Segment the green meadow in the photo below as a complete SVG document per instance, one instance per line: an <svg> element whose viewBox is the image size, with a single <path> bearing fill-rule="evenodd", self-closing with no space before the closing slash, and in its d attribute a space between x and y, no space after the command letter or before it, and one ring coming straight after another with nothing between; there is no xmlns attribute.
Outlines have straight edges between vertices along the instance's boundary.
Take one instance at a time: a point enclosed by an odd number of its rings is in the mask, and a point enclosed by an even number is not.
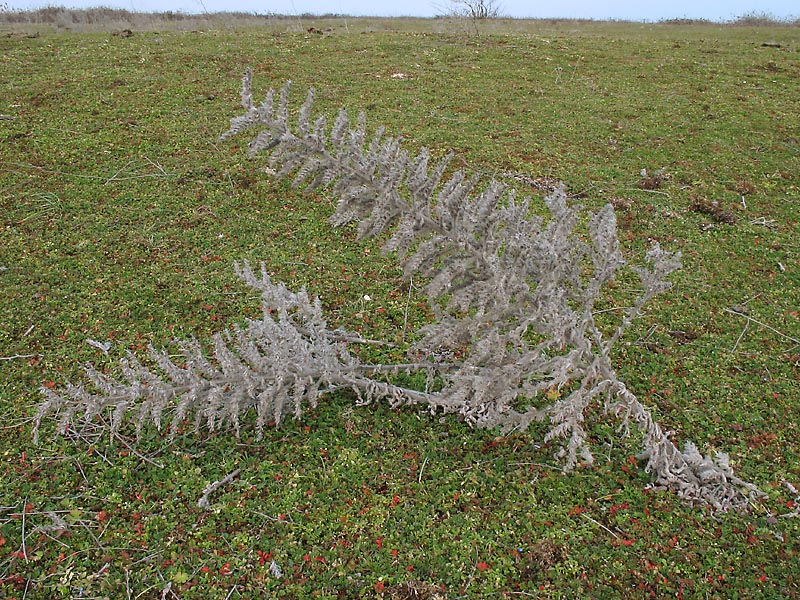
<svg viewBox="0 0 800 600"><path fill-rule="evenodd" d="M472 25L449 20L265 19L259 23L217 22L213 28L143 27L130 32L90 27L0 24L0 586L0 597L17 599L456 598L800 598L800 46L800 28L786 24L637 23L566 21L501 21ZM271 179L265 161L247 159L246 137L217 141L239 108L240 79L246 66L253 67L258 94L292 80L294 110L313 86L317 111L331 119L342 106L353 118L364 109L371 130L382 125L413 151L427 146L435 157L456 151L455 166L509 183L522 194L536 197L561 180L574 202L594 210L613 203L626 256L636 263L653 240L683 256L683 267L615 351L617 373L679 443L693 439L704 452L727 451L736 475L759 486L767 496L743 514L719 514L653 488L637 457L640 439L622 436L611 419L590 423L596 463L564 475L538 428L504 437L414 408L356 407L351 396L337 396L257 440L246 424L241 435L188 431L171 441L157 431L58 435L55 421L45 422L38 446L31 435L41 388L83 381L87 361L116 373L120 358L193 337L202 340L260 311L259 298L233 274L233 261L263 262L274 279L321 297L330 323L391 344L358 349L366 360L398 361L430 315L418 281L405 281L393 257L380 254L380 241L357 242L354 228L327 225L336 198ZM208 495L210 509L197 507L208 486L238 469L238 475Z"/></svg>

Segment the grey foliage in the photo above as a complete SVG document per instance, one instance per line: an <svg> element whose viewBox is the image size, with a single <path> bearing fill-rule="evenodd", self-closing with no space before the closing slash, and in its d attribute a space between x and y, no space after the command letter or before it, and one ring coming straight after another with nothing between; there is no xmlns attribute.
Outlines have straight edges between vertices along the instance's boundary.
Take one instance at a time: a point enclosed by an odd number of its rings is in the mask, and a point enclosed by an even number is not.
<svg viewBox="0 0 800 600"><path fill-rule="evenodd" d="M396 372L404 368L422 369L422 364L379 367L361 364L347 349L347 342L361 342L359 337L342 330L328 330L318 299L311 299L305 291L291 292L281 284L274 284L263 269L257 275L247 262L236 266L236 272L245 283L262 294L262 319L248 319L243 326L234 326L212 338L209 352L205 352L198 340L177 341L178 361L162 350L149 347L150 367L131 354L120 361L123 378L118 379L100 372L91 364L84 369L95 392L82 385L68 384L61 390L41 389L46 399L39 405L34 432L37 437L42 418L52 414L59 414L59 430L63 433L91 425L96 418L104 418L113 433L129 421L133 421L140 435L144 426L153 425L173 436L190 420L197 429L204 424L211 432L230 426L238 435L243 415L255 411L257 437L261 437L265 425L272 423L279 425L287 414L300 417L304 406L315 407L320 396L341 389L352 389L364 403L387 397L396 404L419 401L425 394L373 380L377 371Z"/></svg>
<svg viewBox="0 0 800 600"><path fill-rule="evenodd" d="M627 431L631 423L643 437L642 459L658 485L672 489L687 500L705 502L721 510L745 508L761 491L733 475L725 456L703 458L691 442L681 452L630 390L618 378L610 361L610 351L652 298L670 287L667 277L680 266L680 257L654 245L640 265L628 265L619 247L614 210L609 204L593 214L571 205L562 187L545 197L543 206L494 180L482 184L479 177L451 167L451 155L435 162L425 148L413 156L380 128L369 136L363 112L353 124L342 110L330 127L324 117L313 118L313 91L293 118L288 84L279 92L270 90L261 104L254 104L249 69L243 80L241 99L246 113L233 119L222 139L250 131L250 156L266 155L278 177L292 177L295 185L330 190L337 199L331 225L356 224L360 238L383 236L385 251L397 254L406 275L427 281L424 289L435 317L411 348L409 365L362 365L347 349L347 343L357 341L350 333L328 330L318 302L271 282L266 272L256 275L248 266L236 267L241 279L261 292L265 316L213 338L213 360L205 358L197 341L181 343L184 362L177 366L165 353L150 349L158 374L130 357L122 363L125 383L86 369L99 394L75 385L46 393L37 419L58 411L62 428L74 422L80 412L85 419L110 410L115 428L136 405L135 423L160 423L169 406L172 432L189 416L213 430L228 425L238 431L243 413L254 408L258 433L269 421L280 422L286 413L298 415L325 393L346 388L354 391L362 404L385 398L394 406L423 403L433 412L458 414L472 426L522 430L534 422L550 423L545 441L558 442L565 471L593 460L586 429L587 413L599 405ZM616 323L596 321L605 289L624 269L640 282L628 306L619 309ZM400 370L432 369L443 383L437 391L411 391L374 378L375 374ZM457 357L442 365L428 357Z"/></svg>

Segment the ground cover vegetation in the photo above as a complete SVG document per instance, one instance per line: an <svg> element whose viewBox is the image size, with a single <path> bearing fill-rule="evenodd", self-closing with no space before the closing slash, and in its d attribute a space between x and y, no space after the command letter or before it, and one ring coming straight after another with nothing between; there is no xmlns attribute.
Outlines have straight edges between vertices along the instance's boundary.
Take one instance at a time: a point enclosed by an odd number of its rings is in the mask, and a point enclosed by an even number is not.
<svg viewBox="0 0 800 600"><path fill-rule="evenodd" d="M346 597L606 597L612 596L798 597L798 323L797 194L798 34L792 27L723 27L705 24L529 23L528 29L478 36L407 30L394 21L357 35L352 22L300 31L280 30L67 34L1 39L6 99L1 107L2 165L0 399L3 403L0 574L6 597ZM332 229L326 222L336 200L323 190L308 195L261 172L238 144L217 142L238 102L236 88L244 65L252 65L267 85L317 88L316 105L325 114L366 109L371 121L440 157L454 149L458 165L506 181L525 194L543 194L561 180L572 200L595 212L608 202L615 206L625 254L640 254L654 242L682 254L683 268L670 277L675 284L614 349L614 364L624 382L651 406L676 439L728 452L738 474L768 494L745 514L723 514L685 506L673 495L648 489L635 441L620 440L612 421L590 423L595 463L564 476L540 430L510 434L473 430L454 418L432 419L424 409L352 408L352 398L335 398L276 430L242 431L240 438L180 431L172 441L151 430L135 445L134 430L98 437L89 431L31 442L38 389L81 379L83 362L112 370L129 349L143 356L148 344L168 349L173 338L208 340L216 332L260 313L259 299L236 279L233 260L263 261L274 279L320 297L331 324L393 345L365 345L357 351L366 362L401 362L416 330L432 318L417 280L405 280L394 259L380 255L380 242L357 242L355 228Z"/></svg>

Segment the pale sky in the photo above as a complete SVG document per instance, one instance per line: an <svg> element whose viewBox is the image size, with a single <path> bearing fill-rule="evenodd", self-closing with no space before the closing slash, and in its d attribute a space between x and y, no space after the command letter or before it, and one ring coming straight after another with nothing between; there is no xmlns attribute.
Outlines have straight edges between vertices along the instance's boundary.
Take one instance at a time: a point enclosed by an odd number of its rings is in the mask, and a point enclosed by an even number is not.
<svg viewBox="0 0 800 600"><path fill-rule="evenodd" d="M595 0L561 0L557 2L536 2L529 0L498 0L503 15L511 17L621 19L640 21L655 21L674 18L708 19L714 21L729 21L746 14L768 14L777 18L800 18L800 6L796 0L672 0L668 2L649 2L645 0L613 0L602 2ZM337 13L335 14L382 16L416 16L429 17L446 13L449 0L409 0L386 2L371 0L56 0L5 0L10 10L38 8L52 5L76 8L103 6L143 12L162 12L167 11L191 13L234 11L263 14L275 13L288 15Z"/></svg>

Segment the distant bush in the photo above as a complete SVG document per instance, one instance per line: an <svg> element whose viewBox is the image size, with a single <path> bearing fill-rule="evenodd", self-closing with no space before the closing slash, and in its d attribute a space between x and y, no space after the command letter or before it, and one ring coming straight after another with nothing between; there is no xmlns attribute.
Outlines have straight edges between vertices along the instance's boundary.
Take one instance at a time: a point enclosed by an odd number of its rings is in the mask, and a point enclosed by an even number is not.
<svg viewBox="0 0 800 600"><path fill-rule="evenodd" d="M230 12L196 15L173 11L146 13L106 7L83 9L74 9L55 6L50 6L28 11L9 11L5 6L0 12L0 24L35 26L48 26L60 29L79 30L97 30L104 31L125 28L137 30L172 29L176 28L189 29L197 29L213 27L248 26L258 25L280 17L273 15L263 15L241 12Z"/></svg>
<svg viewBox="0 0 800 600"><path fill-rule="evenodd" d="M787 26L800 26L800 18L780 18L776 17L770 13L758 12L751 12L740 16L733 20L731 24L735 26L748 27L764 27Z"/></svg>
<svg viewBox="0 0 800 600"><path fill-rule="evenodd" d="M711 23L711 21L704 19L678 18L674 18L670 19L663 19L659 21L660 24L680 26L707 25Z"/></svg>

